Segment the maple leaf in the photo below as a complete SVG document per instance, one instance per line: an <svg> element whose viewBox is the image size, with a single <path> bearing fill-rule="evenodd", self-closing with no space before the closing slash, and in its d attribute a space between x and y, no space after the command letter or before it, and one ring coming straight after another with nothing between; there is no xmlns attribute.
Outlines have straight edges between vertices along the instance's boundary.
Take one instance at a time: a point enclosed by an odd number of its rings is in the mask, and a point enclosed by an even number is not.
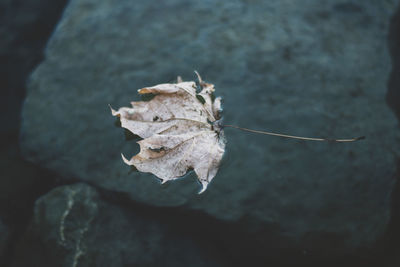
<svg viewBox="0 0 400 267"><path fill-rule="evenodd" d="M132 107L121 107L118 111L111 109L112 115L120 118L121 126L142 138L138 143L140 147L140 152L129 160L121 154L123 159L126 164L135 166L139 171L152 173L161 179L162 183L179 178L186 174L189 170L193 169L202 187L199 194L205 191L208 185L216 174L225 150L225 140L222 128L219 123L221 108L221 98L217 96L214 100L213 94L215 90L214 85L203 81L197 72L201 91L197 93L196 83L192 81L184 82L178 76L178 82L173 84L167 83L144 88L138 90L139 94L155 94L154 98L148 101L131 102Z"/></svg>
<svg viewBox="0 0 400 267"><path fill-rule="evenodd" d="M131 102L132 108L123 107L116 111L110 107L113 116L119 117L122 127L143 138L138 144L140 145L140 152L129 160L121 154L123 159L126 164L135 166L138 171L152 173L161 179L162 183L180 178L186 173L193 168L202 186L199 194L205 191L208 185L217 173L219 165L225 151L225 140L222 127L236 128L243 131L287 138L311 141L352 142L365 139L365 136L343 139L312 137L305 137L250 129L228 124L220 125L221 98L212 96L215 90L214 85L203 81L199 74L195 72L198 77L201 91L197 93L197 87L195 81L185 82L179 77L177 83L166 83L144 88L138 90L139 94L152 94L156 96L149 101Z"/></svg>

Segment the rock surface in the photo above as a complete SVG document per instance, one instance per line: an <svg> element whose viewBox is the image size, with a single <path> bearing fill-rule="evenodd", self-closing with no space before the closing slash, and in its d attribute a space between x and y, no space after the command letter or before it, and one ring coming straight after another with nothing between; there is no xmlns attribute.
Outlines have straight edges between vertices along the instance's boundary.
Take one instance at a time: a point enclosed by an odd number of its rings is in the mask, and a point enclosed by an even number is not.
<svg viewBox="0 0 400 267"><path fill-rule="evenodd" d="M7 226L3 223L1 219L0 220L0 263L3 263L3 259L9 240L9 231Z"/></svg>
<svg viewBox="0 0 400 267"><path fill-rule="evenodd" d="M175 234L159 222L139 217L133 213L101 200L95 189L83 184L74 184L74 185L58 187L39 199L36 203L32 222L16 253L15 261L10 266L163 266L216 266L212 259L207 258L193 242Z"/></svg>
<svg viewBox="0 0 400 267"><path fill-rule="evenodd" d="M133 200L156 206L169 206L200 211L221 220L238 224L246 231L255 233L268 244L271 232L284 247L290 245L301 251L318 254L342 254L371 245L384 234L390 215L390 195L394 185L395 163L400 140L395 118L385 103L386 85L391 67L386 41L390 17L399 1L350 1L336 0L323 5L317 0L304 0L301 5L288 0L258 1L185 1L181 0L145 1L71 0L48 46L45 60L32 75L24 108L21 141L25 157L64 176L85 180L107 189L127 193ZM216 84L216 94L224 96L225 122L255 129L276 131L306 136L341 137L368 136L365 141L345 144L305 142L251 134L232 129L226 129L227 152L217 176L203 195L197 196L198 186L193 175L163 186L149 174L133 172L120 160L120 152L129 156L135 154L138 145L124 140L122 130L115 127L107 103L118 108L138 99L136 89L174 80L178 74L186 80L193 80L193 69L198 70L205 80Z"/></svg>

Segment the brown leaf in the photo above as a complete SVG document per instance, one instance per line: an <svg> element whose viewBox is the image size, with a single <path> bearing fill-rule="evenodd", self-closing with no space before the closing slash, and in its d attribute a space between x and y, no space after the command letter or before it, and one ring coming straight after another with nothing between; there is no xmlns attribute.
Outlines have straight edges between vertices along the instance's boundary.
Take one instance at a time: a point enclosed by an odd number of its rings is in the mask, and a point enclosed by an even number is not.
<svg viewBox="0 0 400 267"><path fill-rule="evenodd" d="M178 76L178 84L162 84L138 90L139 94L146 94L150 93L156 95L152 100L148 101L131 102L132 108L123 107L116 111L111 109L112 115L120 117L121 126L144 139L138 142L140 146L140 152L129 160L122 155L124 162L130 165L134 165L139 171L152 173L161 179L163 183L176 179L186 174L189 169L194 169L202 188L199 193L203 193L216 174L225 149L225 139L221 128L217 122L220 118L221 104L220 97L213 99L214 85L203 82L197 73L202 91L196 93L196 82L183 82Z"/></svg>

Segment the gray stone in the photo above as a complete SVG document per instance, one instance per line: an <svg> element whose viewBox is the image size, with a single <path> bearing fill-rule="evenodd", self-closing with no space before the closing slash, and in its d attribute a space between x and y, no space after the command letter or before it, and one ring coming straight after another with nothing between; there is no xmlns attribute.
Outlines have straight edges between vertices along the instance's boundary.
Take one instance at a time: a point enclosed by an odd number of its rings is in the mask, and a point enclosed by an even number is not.
<svg viewBox="0 0 400 267"><path fill-rule="evenodd" d="M129 266L217 266L213 260L207 257L195 243L181 236L177 236L166 226L152 219L145 219L119 207L101 200L96 190L84 184L75 184L68 186L62 186L54 189L36 202L33 219L16 253L12 266Z"/></svg>
<svg viewBox="0 0 400 267"><path fill-rule="evenodd" d="M275 0L271 1L185 1L181 0L149 1L75 0L71 0L47 47L45 60L31 76L28 94L24 105L21 142L25 157L66 177L74 177L108 189L126 193L134 200L156 206L170 206L199 211L228 222L239 223L246 231L255 233L269 243L265 229L271 229L278 241L285 240L299 250L309 253L341 254L372 245L385 231L390 215L390 195L393 188L399 144L397 122L384 101L387 81L391 67L386 41L389 19L399 0L377 1L334 0L323 4L318 0L290 1ZM122 129L115 128L108 104L114 107L127 106L130 101L138 99L136 89L172 80L179 74L186 80L193 80L193 69L199 70L205 80L215 84L219 95L224 97L225 123L260 130L270 130L304 136L341 137L367 136L366 140L354 143L306 142L252 134L226 128L227 151L219 172L204 194L196 195L199 188L192 174L180 180L161 186L156 178L149 174L133 172L120 160L120 152L130 157L138 149L135 143L124 141Z"/></svg>

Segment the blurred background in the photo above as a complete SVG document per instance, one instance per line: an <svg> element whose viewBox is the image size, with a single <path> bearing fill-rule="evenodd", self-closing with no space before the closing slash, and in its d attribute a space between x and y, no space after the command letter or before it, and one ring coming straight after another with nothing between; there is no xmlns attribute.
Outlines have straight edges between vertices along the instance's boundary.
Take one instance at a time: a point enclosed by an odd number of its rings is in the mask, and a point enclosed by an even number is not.
<svg viewBox="0 0 400 267"><path fill-rule="evenodd" d="M400 187L398 182L400 97L400 6L397 0L367 1L338 0L323 2L315 0L293 1L264 0L212 1L169 0L165 1L59 0L0 0L0 135L0 266L348 266L400 266ZM199 71L203 79L216 85L216 94L224 97L225 122L255 129L280 131L291 134L331 137L368 136L365 141L353 145L319 144L257 136L227 128L227 151L219 172L207 191L201 197L196 194L199 188L193 174L163 187L149 174L130 173L120 160L119 153L134 155L135 143L124 140L124 131L116 127L106 104L117 108L137 99L136 89L165 82L174 82L178 74L185 80L194 80L194 69Z"/></svg>

